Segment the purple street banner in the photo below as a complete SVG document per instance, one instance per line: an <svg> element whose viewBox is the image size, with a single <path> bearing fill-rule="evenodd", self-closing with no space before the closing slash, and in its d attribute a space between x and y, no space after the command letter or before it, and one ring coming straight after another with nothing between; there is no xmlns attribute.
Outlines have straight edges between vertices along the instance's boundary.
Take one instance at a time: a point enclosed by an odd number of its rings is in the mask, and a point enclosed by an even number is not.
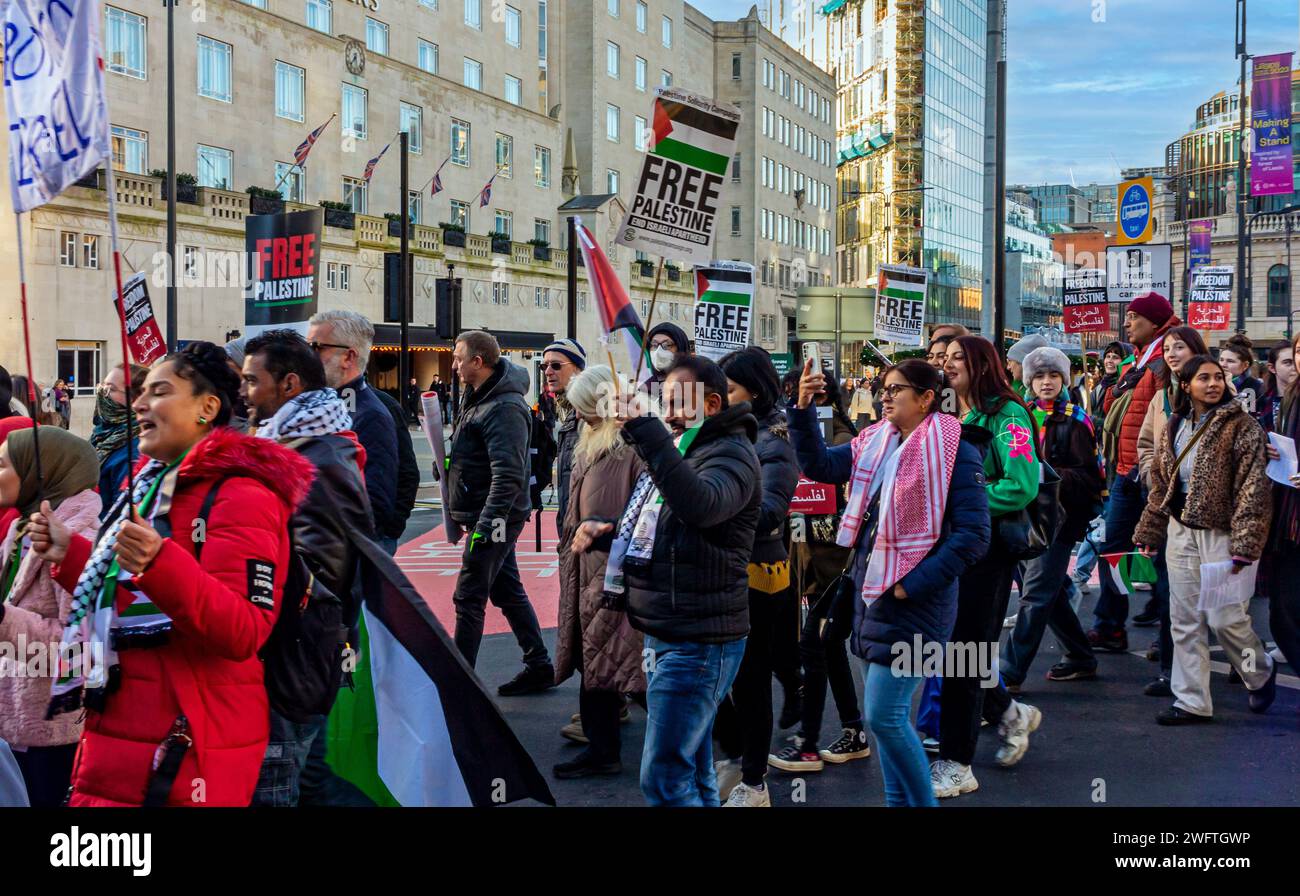
<svg viewBox="0 0 1300 896"><path fill-rule="evenodd" d="M1198 219L1189 221L1190 232L1188 237L1189 247L1189 254L1188 267L1193 270L1199 266L1209 264L1211 260L1211 244L1213 225L1212 219Z"/></svg>
<svg viewBox="0 0 1300 896"><path fill-rule="evenodd" d="M1255 57L1253 66L1251 106L1252 113L1253 150L1251 154L1251 194L1255 196L1289 194L1294 191L1291 133L1291 52Z"/></svg>

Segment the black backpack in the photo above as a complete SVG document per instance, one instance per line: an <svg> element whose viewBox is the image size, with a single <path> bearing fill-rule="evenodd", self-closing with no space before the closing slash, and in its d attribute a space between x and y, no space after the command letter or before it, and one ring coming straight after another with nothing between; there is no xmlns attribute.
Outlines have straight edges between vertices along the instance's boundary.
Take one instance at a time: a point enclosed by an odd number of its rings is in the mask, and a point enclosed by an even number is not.
<svg viewBox="0 0 1300 896"><path fill-rule="evenodd" d="M290 560L281 594L280 609L270 636L259 652L264 665L265 684L271 709L293 722L306 723L316 716L328 714L344 681L344 653L349 647L349 630L345 620L343 602L310 572L294 541L290 527ZM223 477L214 484L204 499L197 518L203 521L204 531L218 492L224 481ZM195 560L200 561L203 541L195 541Z"/></svg>
<svg viewBox="0 0 1300 896"><path fill-rule="evenodd" d="M529 449L530 461L530 480L529 484L531 504L534 509L540 509L542 505L541 494L553 482L553 468L558 452L558 446L550 427L540 412L530 411L531 432Z"/></svg>

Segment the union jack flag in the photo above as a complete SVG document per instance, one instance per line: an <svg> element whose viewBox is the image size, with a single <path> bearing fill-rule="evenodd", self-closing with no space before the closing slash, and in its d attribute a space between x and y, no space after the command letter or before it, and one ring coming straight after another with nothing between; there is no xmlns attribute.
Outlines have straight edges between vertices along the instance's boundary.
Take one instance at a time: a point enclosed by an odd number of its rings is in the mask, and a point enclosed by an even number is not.
<svg viewBox="0 0 1300 896"><path fill-rule="evenodd" d="M438 168L435 173L431 182L431 197L435 196L444 189L441 179L441 170L451 158L450 154Z"/></svg>
<svg viewBox="0 0 1300 896"><path fill-rule="evenodd" d="M377 156L368 161L363 176L364 181L368 184L377 165L391 144L390 141L380 152Z"/></svg>
<svg viewBox="0 0 1300 896"><path fill-rule="evenodd" d="M481 190L480 197L480 207L485 207L491 202L491 188L496 176L501 172L499 168Z"/></svg>
<svg viewBox="0 0 1300 896"><path fill-rule="evenodd" d="M295 163L298 167L303 167L308 156L313 146L327 126L330 124L336 115L331 115L330 119L309 134L306 138L297 148L294 153Z"/></svg>

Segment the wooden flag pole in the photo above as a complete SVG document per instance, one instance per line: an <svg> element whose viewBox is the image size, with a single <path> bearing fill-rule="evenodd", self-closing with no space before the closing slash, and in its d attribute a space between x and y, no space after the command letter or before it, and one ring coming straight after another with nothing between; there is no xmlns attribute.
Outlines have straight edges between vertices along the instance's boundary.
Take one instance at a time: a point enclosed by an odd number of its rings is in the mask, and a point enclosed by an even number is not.
<svg viewBox="0 0 1300 896"><path fill-rule="evenodd" d="M44 479L39 441L38 398L37 384L34 373L30 343L30 329L28 316L27 285L25 273L24 247L21 215L15 211L17 242L17 255L19 272L22 321L28 378L28 407L33 426L33 437L34 463L37 480L37 497L38 507L43 498Z"/></svg>
<svg viewBox="0 0 1300 896"><path fill-rule="evenodd" d="M135 464L132 426L133 420L131 389L131 367L121 266L113 163L111 153L105 161L107 181L108 212L118 315L119 319L121 345L123 356L124 403L126 407L126 461L127 477L126 488L128 513L130 512L134 488L134 468ZM168 276L174 278L176 273L169 264Z"/></svg>
<svg viewBox="0 0 1300 896"><path fill-rule="evenodd" d="M661 254L656 270L656 273L652 291L652 296L646 321L644 322L646 337L650 331L656 304L661 277L664 266L664 258ZM639 355L633 378L634 386L639 380L641 369L649 350L649 345L643 343ZM682 346L678 349L685 352L688 347Z"/></svg>

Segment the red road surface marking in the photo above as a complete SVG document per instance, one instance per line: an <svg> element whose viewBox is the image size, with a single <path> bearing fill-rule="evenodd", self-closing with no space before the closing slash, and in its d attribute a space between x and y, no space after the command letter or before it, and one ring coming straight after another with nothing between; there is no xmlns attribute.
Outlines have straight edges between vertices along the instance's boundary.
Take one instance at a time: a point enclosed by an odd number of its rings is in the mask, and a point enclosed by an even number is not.
<svg viewBox="0 0 1300 896"><path fill-rule="evenodd" d="M401 546L395 555L398 564L449 633L454 632L455 615L452 597L460 569L464 540L458 545L447 544L441 524L425 534ZM542 551L536 553L535 519L527 523L517 543L516 553L522 581L543 628L554 628L557 623L559 588L557 546L554 511L544 511L541 523ZM509 632L509 625L498 609L489 602L485 620L485 635Z"/></svg>

